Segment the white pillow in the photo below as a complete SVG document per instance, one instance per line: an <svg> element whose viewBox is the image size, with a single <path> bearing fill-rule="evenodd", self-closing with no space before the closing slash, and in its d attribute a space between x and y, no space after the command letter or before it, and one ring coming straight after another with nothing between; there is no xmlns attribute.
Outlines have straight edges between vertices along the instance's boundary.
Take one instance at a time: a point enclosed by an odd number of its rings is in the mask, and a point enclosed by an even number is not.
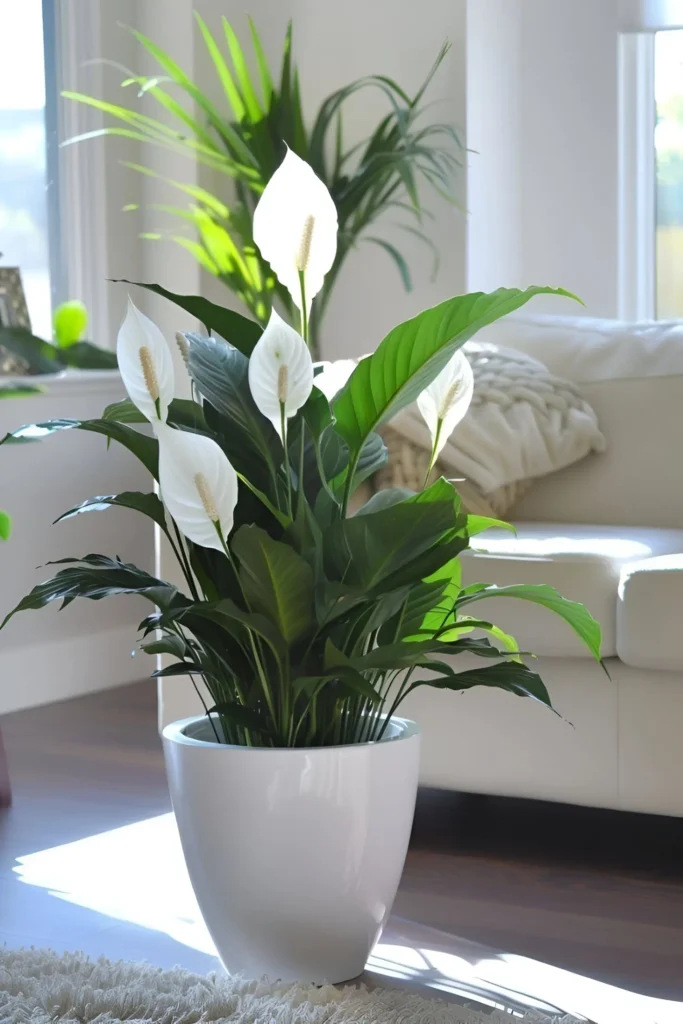
<svg viewBox="0 0 683 1024"><path fill-rule="evenodd" d="M519 481L543 476L572 464L594 451L605 451L605 440L598 426L596 415L573 383L555 376L539 361L524 353L488 342L470 341L462 349L472 365L475 382L473 400L466 416L444 447L439 460L453 475L468 478L485 495ZM429 449L431 445L429 433L415 405L399 413L391 422L391 426L406 439Z"/></svg>

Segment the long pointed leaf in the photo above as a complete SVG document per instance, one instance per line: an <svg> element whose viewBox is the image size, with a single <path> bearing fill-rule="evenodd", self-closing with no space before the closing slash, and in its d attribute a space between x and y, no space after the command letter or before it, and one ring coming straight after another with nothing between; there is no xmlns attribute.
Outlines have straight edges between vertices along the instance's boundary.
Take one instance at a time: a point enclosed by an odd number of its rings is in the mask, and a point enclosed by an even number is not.
<svg viewBox="0 0 683 1024"><path fill-rule="evenodd" d="M437 375L456 351L479 330L522 306L537 294L554 294L574 298L562 288L532 287L522 291L515 289L500 289L488 294L480 292L456 297L427 310L392 330L373 354L359 363L344 389L334 402L336 429L348 443L353 461L357 459L368 434L414 400Z"/></svg>
<svg viewBox="0 0 683 1024"><path fill-rule="evenodd" d="M210 331L214 331L248 357L262 334L262 329L258 324L236 312L222 307L198 296L189 296L176 294L156 284L131 281L126 279L115 279L114 283L123 283L144 288L169 300L182 308L196 318Z"/></svg>
<svg viewBox="0 0 683 1024"><path fill-rule="evenodd" d="M0 441L0 445L7 443L26 443L39 441L55 433L67 430L77 429L100 434L119 443L136 456L154 477L158 478L158 443L156 439L136 431L122 423L104 420L78 420L56 419L34 424L26 425L8 434Z"/></svg>
<svg viewBox="0 0 683 1024"><path fill-rule="evenodd" d="M194 13L208 51L212 59L225 93L226 97L232 108L235 119L240 122L244 119L246 111L244 102L235 83L219 47L210 31L197 11Z"/></svg>

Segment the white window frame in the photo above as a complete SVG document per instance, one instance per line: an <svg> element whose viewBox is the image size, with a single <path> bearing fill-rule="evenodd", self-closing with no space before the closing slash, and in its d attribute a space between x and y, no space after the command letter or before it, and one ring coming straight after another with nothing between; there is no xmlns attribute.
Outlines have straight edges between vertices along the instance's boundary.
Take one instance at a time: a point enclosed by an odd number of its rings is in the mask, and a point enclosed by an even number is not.
<svg viewBox="0 0 683 1024"><path fill-rule="evenodd" d="M77 298L86 303L90 316L89 337L101 345L107 345L109 337L106 165L103 146L84 144L64 145L69 139L102 126L102 118L97 112L78 103L60 100L63 89L76 89L96 95L102 95L102 65L95 59L101 51L100 3L95 0L44 0L44 22L54 33L54 61L51 78L55 85L54 94L45 102L48 134L48 168L53 170L58 190L58 215L52 217L58 224L52 249L51 270L54 274L53 294L60 299Z"/></svg>
<svg viewBox="0 0 683 1024"><path fill-rule="evenodd" d="M656 116L654 86L654 33L620 33L619 40L619 165L618 198L619 260L618 275L618 316L625 320L653 319L656 314L656 173L654 139Z"/></svg>

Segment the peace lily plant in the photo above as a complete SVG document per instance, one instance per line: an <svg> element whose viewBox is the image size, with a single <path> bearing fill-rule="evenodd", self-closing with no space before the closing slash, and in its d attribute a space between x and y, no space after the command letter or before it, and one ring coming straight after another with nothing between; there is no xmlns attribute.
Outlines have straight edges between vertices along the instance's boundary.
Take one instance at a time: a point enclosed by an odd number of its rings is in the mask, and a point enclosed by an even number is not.
<svg viewBox="0 0 683 1024"><path fill-rule="evenodd" d="M190 676L203 696L215 741L248 747L322 747L381 739L401 702L415 687L429 686L461 691L481 684L552 705L542 679L526 665L515 640L471 608L491 597L525 599L561 615L599 659L600 628L587 611L547 586L461 585L460 556L474 535L500 522L464 513L455 485L443 478L415 493L402 489L382 490L349 516L349 503L358 485L387 462L387 451L376 428L416 399L433 439L430 471L451 431L465 415L472 396L472 372L460 347L479 330L541 293L568 294L560 289L535 287L456 296L399 325L360 363L314 364L307 344L311 307L337 254L337 215L327 189L306 163L289 150L255 208L253 240L300 312L299 333L273 311L266 327L197 297L174 296L158 286L146 286L193 312L214 335L178 335L194 398L177 399L172 352L157 326L131 303L118 336L118 365L129 399L107 408L100 420L55 420L22 428L3 439L14 444L72 428L100 433L130 449L158 483L158 492L95 496L60 518L122 506L150 517L167 537L186 579L185 591L115 557L95 553L72 559L52 578L34 588L8 616L54 602L130 593L146 597L154 608L140 625L143 651L176 659L155 674ZM481 658L481 667L459 670L459 654Z"/></svg>

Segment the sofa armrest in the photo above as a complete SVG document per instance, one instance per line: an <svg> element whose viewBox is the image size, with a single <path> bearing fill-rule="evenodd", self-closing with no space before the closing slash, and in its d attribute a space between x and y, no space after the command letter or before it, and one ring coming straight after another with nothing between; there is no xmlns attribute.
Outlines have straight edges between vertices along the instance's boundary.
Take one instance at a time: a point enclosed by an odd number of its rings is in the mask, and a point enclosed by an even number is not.
<svg viewBox="0 0 683 1024"><path fill-rule="evenodd" d="M618 655L623 662L633 667L683 672L683 646L680 641L683 618L683 554L666 554L632 562L622 567L618 591L616 648Z"/></svg>

